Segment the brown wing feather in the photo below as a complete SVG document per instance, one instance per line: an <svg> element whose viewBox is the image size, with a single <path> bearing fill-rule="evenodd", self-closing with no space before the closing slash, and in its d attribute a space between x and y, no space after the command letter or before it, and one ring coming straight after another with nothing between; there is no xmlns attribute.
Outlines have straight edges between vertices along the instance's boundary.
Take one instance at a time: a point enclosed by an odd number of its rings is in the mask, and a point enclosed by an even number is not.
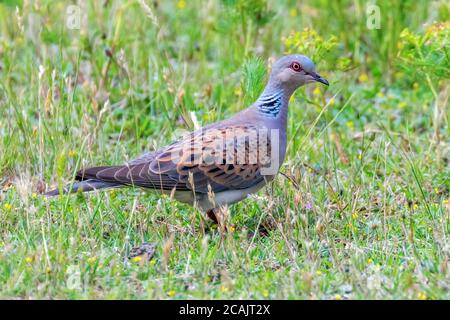
<svg viewBox="0 0 450 320"><path fill-rule="evenodd" d="M130 162L126 166L98 167L86 169L77 174L80 180L91 178L103 181L150 188L168 190L194 190L201 193L207 193L210 185L211 191L218 192L230 189L244 189L260 182L264 179L259 170L268 163L262 163L258 158L265 158L258 154L255 162L250 164L250 149L256 147L255 142L250 139L239 140L239 138L256 132L256 128L252 126L239 126L229 127L197 131L185 138L154 153L150 153ZM229 133L236 129L240 130L238 135ZM270 153L270 141L265 149ZM238 162L240 156L244 163ZM242 159L242 151L246 152Z"/></svg>

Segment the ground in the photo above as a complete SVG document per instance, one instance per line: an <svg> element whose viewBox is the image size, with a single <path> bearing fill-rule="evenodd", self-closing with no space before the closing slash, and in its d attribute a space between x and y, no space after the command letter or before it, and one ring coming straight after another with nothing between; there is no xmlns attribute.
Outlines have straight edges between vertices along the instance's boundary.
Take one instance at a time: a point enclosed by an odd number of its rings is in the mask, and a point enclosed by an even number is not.
<svg viewBox="0 0 450 320"><path fill-rule="evenodd" d="M449 9L447 1L377 1L375 8L370 1L267 1L263 0L183 1L80 1L5 1L0 6L0 298L183 299L239 298L262 299L449 299L449 133L447 108L449 93ZM289 144L286 160L277 179L257 194L223 212L227 230L213 226L200 212L163 196L134 189L47 198L40 196L43 191L69 183L77 169L85 165L118 164L170 142L179 132L224 118L248 106L262 90L272 58L290 52L308 54L316 63L318 72L330 81L330 86L312 85L297 91L289 106Z"/></svg>

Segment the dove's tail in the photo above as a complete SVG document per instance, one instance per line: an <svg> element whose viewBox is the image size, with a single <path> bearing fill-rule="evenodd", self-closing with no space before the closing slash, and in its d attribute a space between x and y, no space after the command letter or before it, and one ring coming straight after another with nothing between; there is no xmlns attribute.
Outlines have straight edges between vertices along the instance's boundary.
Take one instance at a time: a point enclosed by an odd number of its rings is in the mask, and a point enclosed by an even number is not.
<svg viewBox="0 0 450 320"><path fill-rule="evenodd" d="M65 186L62 190L62 194L67 194L79 192L87 192L101 189L112 188L122 187L123 185L111 182L107 182L93 179L86 179L88 180L78 181L70 185ZM48 197L60 195L61 193L59 189L55 189L48 192L43 195Z"/></svg>

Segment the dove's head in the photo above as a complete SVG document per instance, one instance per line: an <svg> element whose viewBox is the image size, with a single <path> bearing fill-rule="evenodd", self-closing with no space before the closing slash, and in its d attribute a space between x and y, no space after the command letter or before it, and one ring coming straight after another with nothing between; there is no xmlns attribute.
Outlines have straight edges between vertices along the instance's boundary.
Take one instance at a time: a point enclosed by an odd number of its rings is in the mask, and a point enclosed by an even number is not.
<svg viewBox="0 0 450 320"><path fill-rule="evenodd" d="M319 82L328 86L329 84L327 80L322 77L316 72L314 63L307 57L303 55L295 54L293 55L288 55L281 58L274 62L272 66L272 70L270 80L275 82L279 85L290 88L294 90L299 87L307 83L314 82Z"/></svg>

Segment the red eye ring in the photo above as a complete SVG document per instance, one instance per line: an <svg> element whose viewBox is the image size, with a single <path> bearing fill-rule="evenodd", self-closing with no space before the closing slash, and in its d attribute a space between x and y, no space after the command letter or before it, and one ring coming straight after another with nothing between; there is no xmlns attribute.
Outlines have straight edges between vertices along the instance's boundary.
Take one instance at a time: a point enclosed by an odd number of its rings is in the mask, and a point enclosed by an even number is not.
<svg viewBox="0 0 450 320"><path fill-rule="evenodd" d="M301 69L302 71L302 69L301 65L297 62L293 62L290 67L291 67L291 69L297 72L299 72Z"/></svg>

